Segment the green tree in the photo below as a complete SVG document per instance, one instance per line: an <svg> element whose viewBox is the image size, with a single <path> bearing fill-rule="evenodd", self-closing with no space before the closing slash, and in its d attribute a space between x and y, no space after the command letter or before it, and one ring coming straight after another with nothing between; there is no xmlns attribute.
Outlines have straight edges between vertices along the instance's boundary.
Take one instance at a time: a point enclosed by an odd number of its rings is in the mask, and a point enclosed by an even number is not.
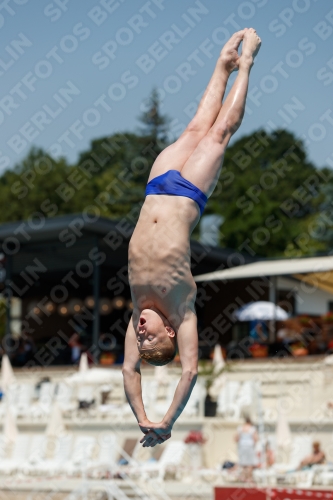
<svg viewBox="0 0 333 500"><path fill-rule="evenodd" d="M152 146L157 155L167 146L170 121L169 116L161 114L161 105L158 93L156 89L153 89L149 97L146 102L146 109L140 115L138 119L141 123L140 131L142 136L147 138L152 142Z"/></svg>
<svg viewBox="0 0 333 500"><path fill-rule="evenodd" d="M11 170L6 170L0 178L1 209L0 214L0 218L1 222L5 222L26 219L34 212L41 212L49 216L53 216L68 213L72 210L73 206L62 198L57 190L60 185L66 181L71 171L65 160L54 160L41 149L32 148L24 160L19 163Z"/></svg>
<svg viewBox="0 0 333 500"><path fill-rule="evenodd" d="M291 132L280 130L270 133L259 130L241 138L228 148L225 154L223 169L216 189L207 205L206 214L213 213L222 215L225 221L221 228L221 245L259 256L298 256L324 252L333 245L332 211L333 199L333 183L328 169L322 171L329 180L319 189L309 181L318 176L318 169L308 160L304 146ZM2 204L0 214L0 223L29 218L33 212L40 212L49 217L89 210L99 210L101 215L117 219L128 215L132 225L136 220L143 202L145 188L151 167L158 154L167 144L167 131L168 119L161 114L157 91L153 91L146 111L140 117L143 127L140 134L126 132L118 133L92 141L89 149L83 152L75 165L68 165L64 159L54 160L41 149L33 148L25 158L11 170L5 171L0 178L0 192ZM323 219L326 225L322 232Z"/></svg>
<svg viewBox="0 0 333 500"><path fill-rule="evenodd" d="M306 181L317 172L315 166L308 161L303 144L297 140L293 134L283 129L270 133L260 130L253 134L242 137L226 150L223 168L216 191L209 201L206 213L218 213L224 216L225 221L221 228L221 245L241 250L257 256L276 256L289 254L294 247L298 255L314 253L325 248L316 238L310 237L307 246L303 248L297 247L297 238L307 230L307 226L317 213L321 198L318 192L310 193L306 192Z"/></svg>
<svg viewBox="0 0 333 500"><path fill-rule="evenodd" d="M82 153L76 165L68 165L64 159L54 160L41 149L32 148L26 157L13 168L4 172L0 179L0 191L2 203L2 209L0 213L0 222L5 222L25 219L35 212L41 212L47 216L53 216L78 212L85 210L100 210L101 215L116 218L122 217L135 209L136 216L131 215L132 223L136 219L139 207L143 202L145 188L151 167L159 152L166 146L167 118L160 114L160 107L157 92L153 91L148 101L149 106L140 118L143 126L141 135L127 132L115 134L92 141L90 148Z"/></svg>
<svg viewBox="0 0 333 500"><path fill-rule="evenodd" d="M139 134L124 132L92 141L90 149L80 155L78 166L81 170L90 169L91 174L90 187L94 194L94 199L103 215L115 218L123 217L128 214L132 223L137 219L139 208L143 203L145 189L151 168L158 154L168 145L167 140L169 119L160 113L160 103L157 91L153 90L147 102L147 108L139 117L141 125Z"/></svg>
<svg viewBox="0 0 333 500"><path fill-rule="evenodd" d="M326 246L328 251L331 251L333 247L333 172L331 168L325 167L319 171L319 178L321 181L318 187L322 196L322 202L320 205L319 210L314 218L310 229L313 236L317 238L320 242Z"/></svg>
<svg viewBox="0 0 333 500"><path fill-rule="evenodd" d="M93 194L92 203L100 209L101 215L116 218L122 217L132 210L134 206L143 202L144 192L151 166L156 156L151 156L150 139L131 133L119 133L112 136L99 139L92 142L90 149L81 154L77 168L81 171L88 172L90 188ZM83 190L82 197L86 196Z"/></svg>

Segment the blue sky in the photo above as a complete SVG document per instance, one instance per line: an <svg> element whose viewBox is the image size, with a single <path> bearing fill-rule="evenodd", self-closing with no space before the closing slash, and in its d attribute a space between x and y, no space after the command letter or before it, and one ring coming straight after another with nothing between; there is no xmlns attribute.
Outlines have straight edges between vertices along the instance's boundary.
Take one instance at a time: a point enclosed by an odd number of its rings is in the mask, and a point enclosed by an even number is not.
<svg viewBox="0 0 333 500"><path fill-rule="evenodd" d="M242 125L233 140L261 127L270 128L285 126L299 137L305 138L310 159L318 166L333 164L333 5L331 0L263 0L236 1L200 0L84 0L60 0L36 2L29 0L8 0L0 5L1 46L0 51L0 76L1 80L0 113L1 140L0 172L21 160L32 145L41 146L55 156L62 155L74 163L80 152L88 148L90 140L119 131L136 131L139 125L137 119L153 87L158 88L162 101L162 110L173 120L173 138L186 126L209 79L222 46L227 37L240 28L253 26L262 38L262 46L251 75L247 112Z"/></svg>

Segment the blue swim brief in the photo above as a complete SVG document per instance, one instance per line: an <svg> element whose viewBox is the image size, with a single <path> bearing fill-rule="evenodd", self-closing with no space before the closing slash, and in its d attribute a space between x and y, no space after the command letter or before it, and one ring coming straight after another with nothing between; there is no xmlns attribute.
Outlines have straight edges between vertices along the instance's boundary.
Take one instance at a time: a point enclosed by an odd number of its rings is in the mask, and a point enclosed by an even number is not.
<svg viewBox="0 0 333 500"><path fill-rule="evenodd" d="M154 178L147 184L145 194L148 195L164 195L185 196L195 201L198 204L201 216L203 212L208 200L207 196L198 188L193 184L182 176L178 170L169 170L163 174Z"/></svg>

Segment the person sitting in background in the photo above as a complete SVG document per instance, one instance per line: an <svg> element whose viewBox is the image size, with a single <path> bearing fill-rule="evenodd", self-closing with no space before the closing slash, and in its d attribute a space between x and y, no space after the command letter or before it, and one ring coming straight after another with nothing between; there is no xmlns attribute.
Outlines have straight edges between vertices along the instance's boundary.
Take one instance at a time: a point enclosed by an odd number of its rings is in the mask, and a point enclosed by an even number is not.
<svg viewBox="0 0 333 500"><path fill-rule="evenodd" d="M260 459L261 467L268 468L272 467L274 465L275 461L275 455L273 450L272 449L269 441L268 440L265 444L265 450L260 452L260 456L262 453L263 455Z"/></svg>
<svg viewBox="0 0 333 500"><path fill-rule="evenodd" d="M294 341L297 337L297 333L285 326L277 330L277 332L276 337L278 342L282 342L284 344L288 344Z"/></svg>
<svg viewBox="0 0 333 500"><path fill-rule="evenodd" d="M266 464L268 468L273 466L275 462L275 456L274 452L271 447L269 442L267 442L265 446L266 460Z"/></svg>
<svg viewBox="0 0 333 500"><path fill-rule="evenodd" d="M321 446L319 442L315 441L317 442L313 442L313 452L302 460L298 468L300 470L305 467L310 467L317 464L321 464L325 463L326 459L325 453L321 450Z"/></svg>
<svg viewBox="0 0 333 500"><path fill-rule="evenodd" d="M268 336L267 327L265 322L261 320L252 320L250 326L250 337L257 342L265 342L268 340Z"/></svg>

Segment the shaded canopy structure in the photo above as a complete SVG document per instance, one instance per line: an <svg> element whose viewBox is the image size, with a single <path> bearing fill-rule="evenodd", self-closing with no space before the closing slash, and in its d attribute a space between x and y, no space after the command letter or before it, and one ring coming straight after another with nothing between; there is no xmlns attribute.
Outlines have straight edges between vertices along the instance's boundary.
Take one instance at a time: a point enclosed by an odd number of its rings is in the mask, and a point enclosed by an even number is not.
<svg viewBox="0 0 333 500"><path fill-rule="evenodd" d="M260 261L239 266L228 269L220 270L210 273L195 276L195 282L205 282L217 280L225 281L249 278L263 277L290 276L308 283L330 293L333 293L333 256L325 256L321 257L301 258L290 259L270 260Z"/></svg>
<svg viewBox="0 0 333 500"><path fill-rule="evenodd" d="M308 284L311 289L320 289L333 295L333 256L324 256L320 257L298 258L289 259L263 260L241 265L231 268L218 270L210 273L202 274L195 276L195 281L199 284L203 286L213 281L228 285L232 282L237 283L237 280L245 280L241 283L250 283L258 278L264 281L269 290L266 298L262 297L261 299L267 300L276 305L278 301L277 277L291 278ZM275 317L271 324L269 341L273 342L275 338L274 330L277 317ZM253 297L243 302L247 303L253 301ZM241 285L239 291L245 286Z"/></svg>
<svg viewBox="0 0 333 500"><path fill-rule="evenodd" d="M84 213L48 218L39 213L32 216L29 220L10 223L0 225L0 243L4 257L2 261L5 273L0 273L0 289L6 296L20 299L21 305L20 319L23 331L31 334L40 345L48 342L49 337L56 337L60 329L69 337L73 332L73 321L89 323L87 329L87 344L98 345L101 333L116 336L117 346L121 354L128 321L131 313L130 306L131 297L127 274L128 256L128 244L134 228L134 222L127 219L115 220ZM230 256L234 255L234 251L201 244L197 241L191 240L191 267L194 275L210 272L219 267L229 265ZM61 316L61 308L63 304L69 307L71 301L76 300L85 306L88 298L90 303L90 320L72 312ZM13 301L7 300L7 333L9 337L13 331L14 312ZM101 304L104 300L113 302L111 310L106 307L106 312L101 311ZM52 314L44 314L46 305L53 309ZM200 308L198 317L204 315L204 309ZM242 263L251 259L242 255ZM55 363L62 364L63 360L57 359ZM33 303L38 311L35 315ZM42 310L39 315L38 308Z"/></svg>
<svg viewBox="0 0 333 500"><path fill-rule="evenodd" d="M29 310L28 305L33 301L44 304L53 303L56 307L73 297L92 297L92 343L97 345L100 329L99 305L101 292L108 292L112 296L114 290L108 290L108 279L113 275L118 292L130 299L126 281L127 251L128 240L133 228L125 227L116 221L87 214L76 214L52 218L45 218L40 214L26 221L4 224L0 226L0 242L4 256L5 278L2 289L7 297L19 297L22 301L22 314L23 328L29 333L37 333L41 330L49 331L54 334L58 325L54 314L51 322L47 314L34 314ZM6 333L10 335L12 318L11 301L8 299Z"/></svg>

